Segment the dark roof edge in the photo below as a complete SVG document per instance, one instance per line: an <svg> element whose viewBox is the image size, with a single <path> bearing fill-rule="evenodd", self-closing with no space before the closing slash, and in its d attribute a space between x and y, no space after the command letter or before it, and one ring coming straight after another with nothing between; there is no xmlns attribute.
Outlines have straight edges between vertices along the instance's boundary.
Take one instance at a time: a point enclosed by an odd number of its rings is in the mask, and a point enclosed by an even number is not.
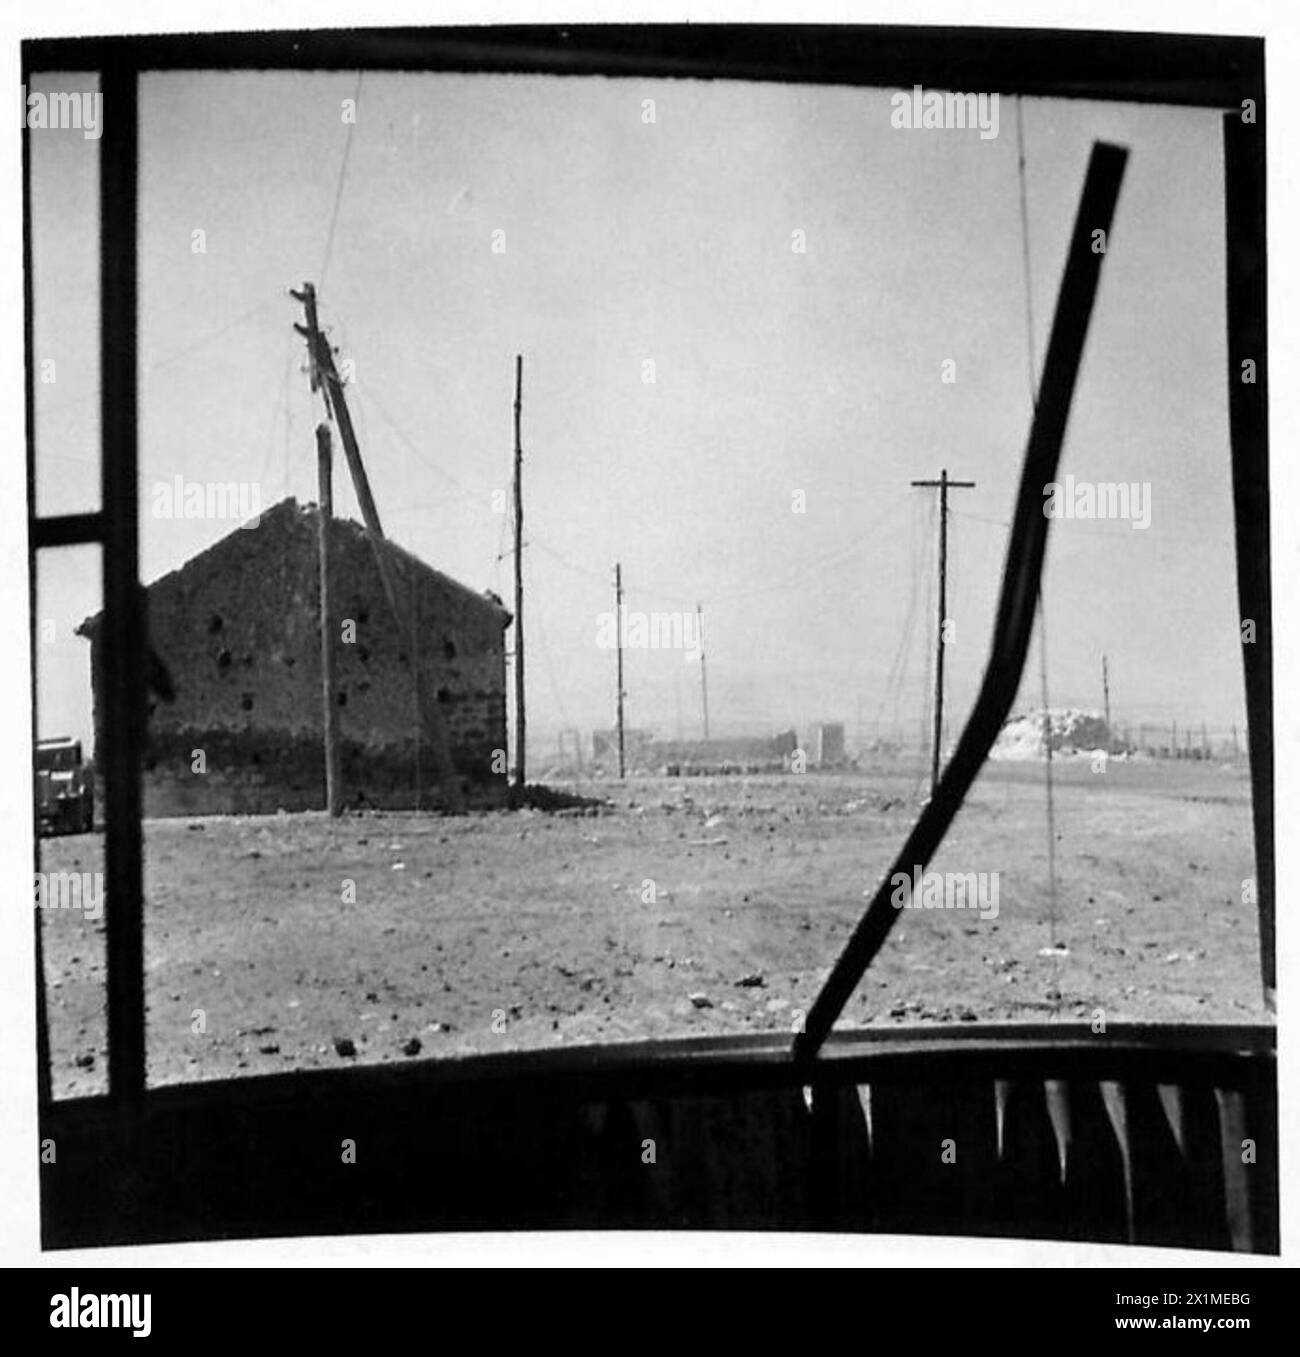
<svg viewBox="0 0 1300 1357"><path fill-rule="evenodd" d="M320 509L313 501L300 505L295 496L287 496L259 514L255 529L239 526L175 567L142 586L147 592L167 580L184 573L211 553L226 546L240 532L275 527L275 519L307 519L315 524ZM390 538L383 538L381 548L386 554L432 577L442 586L466 598L496 611L501 617L503 630L513 622L513 616L498 596L490 591L477 592L468 586L432 566ZM92 639L103 610L84 619L75 629L75 634ZM334 520L355 537L368 538L369 534L363 525L350 518L338 518Z"/></svg>

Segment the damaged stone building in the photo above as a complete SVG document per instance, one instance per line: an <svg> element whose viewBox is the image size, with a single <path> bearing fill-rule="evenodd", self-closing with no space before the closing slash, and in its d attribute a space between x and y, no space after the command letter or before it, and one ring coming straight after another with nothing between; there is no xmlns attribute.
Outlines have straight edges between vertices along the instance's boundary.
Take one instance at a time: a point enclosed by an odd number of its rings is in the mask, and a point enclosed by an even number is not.
<svg viewBox="0 0 1300 1357"><path fill-rule="evenodd" d="M254 813L323 808L325 801L319 591L319 509L286 499L146 588L146 615L151 648L170 677L171 701L150 691L148 746L144 769L145 814ZM389 605L370 538L355 521L335 519L330 522L330 587L335 662L334 698L344 806L415 808L498 803L506 796L505 632L512 617L493 593L475 593L387 540L378 544L389 566L397 609ZM91 641L97 739L100 730L98 616L77 629Z"/></svg>

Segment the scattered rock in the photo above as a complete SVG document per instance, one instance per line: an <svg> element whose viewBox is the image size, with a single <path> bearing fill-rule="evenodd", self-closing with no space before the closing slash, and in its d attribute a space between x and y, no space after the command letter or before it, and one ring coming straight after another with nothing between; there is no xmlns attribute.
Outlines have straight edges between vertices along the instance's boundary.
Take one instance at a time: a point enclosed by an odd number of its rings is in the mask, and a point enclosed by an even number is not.
<svg viewBox="0 0 1300 1357"><path fill-rule="evenodd" d="M761 973L755 972L743 976L734 982L736 987L749 988L759 988L764 987L766 983L764 977Z"/></svg>
<svg viewBox="0 0 1300 1357"><path fill-rule="evenodd" d="M349 1038L336 1038L334 1041L334 1048L339 1057L352 1058L356 1056L356 1047L354 1042Z"/></svg>
<svg viewBox="0 0 1300 1357"><path fill-rule="evenodd" d="M707 1009L713 1007L713 1002L707 995L701 992L697 992L689 995L690 1002L698 1009Z"/></svg>
<svg viewBox="0 0 1300 1357"><path fill-rule="evenodd" d="M409 1057L417 1056L422 1051L422 1044L418 1037L411 1037L402 1047L403 1054Z"/></svg>

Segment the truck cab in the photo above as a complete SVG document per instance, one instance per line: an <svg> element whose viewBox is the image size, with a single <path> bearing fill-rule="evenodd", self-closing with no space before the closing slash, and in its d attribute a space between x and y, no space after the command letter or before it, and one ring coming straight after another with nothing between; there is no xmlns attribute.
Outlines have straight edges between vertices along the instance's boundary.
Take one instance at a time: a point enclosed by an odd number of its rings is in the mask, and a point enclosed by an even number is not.
<svg viewBox="0 0 1300 1357"><path fill-rule="evenodd" d="M66 736L38 741L35 752L35 804L38 833L42 835L57 833L87 833L93 828L94 802L93 775L84 763L81 742Z"/></svg>

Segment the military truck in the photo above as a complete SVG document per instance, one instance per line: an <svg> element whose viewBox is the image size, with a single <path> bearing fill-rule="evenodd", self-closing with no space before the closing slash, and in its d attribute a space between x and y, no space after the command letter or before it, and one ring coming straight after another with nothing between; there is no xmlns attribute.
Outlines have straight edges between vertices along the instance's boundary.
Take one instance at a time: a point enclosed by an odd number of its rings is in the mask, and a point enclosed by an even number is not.
<svg viewBox="0 0 1300 1357"><path fill-rule="evenodd" d="M38 832L42 835L61 833L85 833L93 829L94 799L93 773L83 762L81 742L68 736L38 741L35 752L35 803Z"/></svg>

